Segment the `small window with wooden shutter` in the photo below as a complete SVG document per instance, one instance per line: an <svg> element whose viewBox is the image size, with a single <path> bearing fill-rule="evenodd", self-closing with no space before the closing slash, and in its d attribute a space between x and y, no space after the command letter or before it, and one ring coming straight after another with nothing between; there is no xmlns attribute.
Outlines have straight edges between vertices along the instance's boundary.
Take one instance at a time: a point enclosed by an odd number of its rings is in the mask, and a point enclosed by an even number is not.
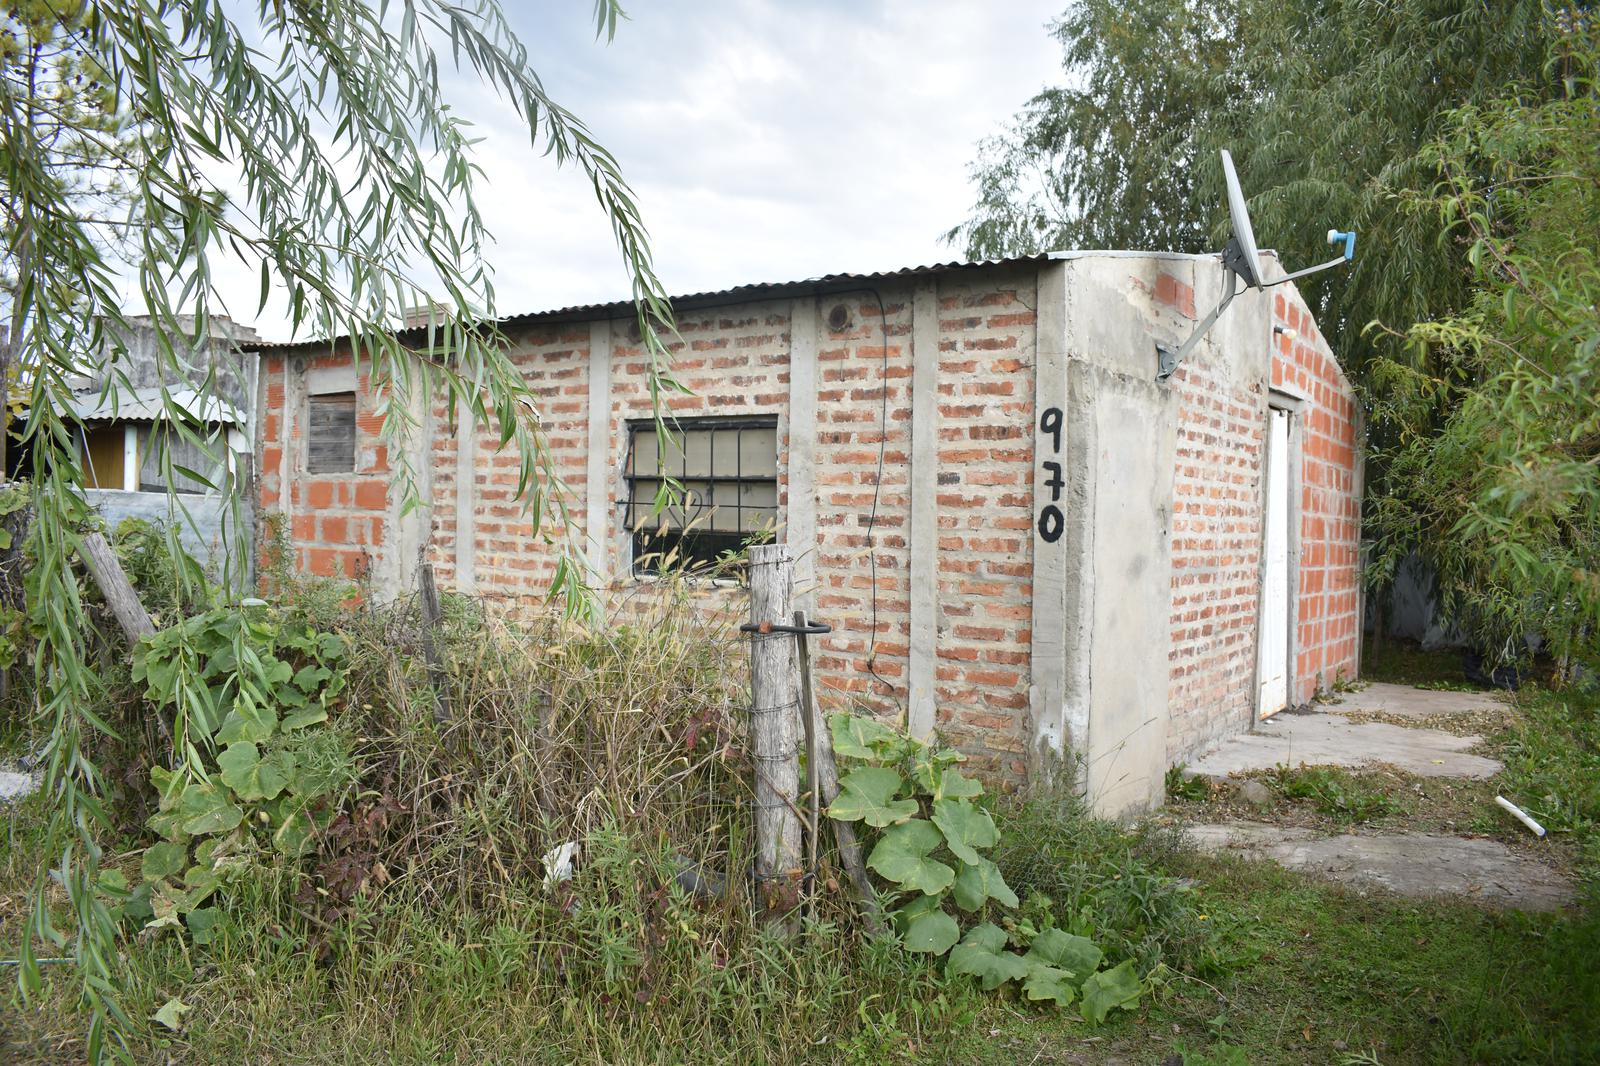
<svg viewBox="0 0 1600 1066"><path fill-rule="evenodd" d="M313 474L352 473L355 469L356 439L356 395L352 392L312 395L309 400L307 472Z"/></svg>

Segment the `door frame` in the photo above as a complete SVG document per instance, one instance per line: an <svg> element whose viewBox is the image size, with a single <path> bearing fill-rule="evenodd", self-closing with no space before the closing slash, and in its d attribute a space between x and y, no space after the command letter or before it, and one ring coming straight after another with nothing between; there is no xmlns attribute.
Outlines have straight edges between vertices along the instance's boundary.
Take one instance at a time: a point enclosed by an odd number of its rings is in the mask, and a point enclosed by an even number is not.
<svg viewBox="0 0 1600 1066"><path fill-rule="evenodd" d="M1283 411L1288 420L1287 493L1288 524L1286 554L1286 582L1287 608L1285 664L1285 707L1293 707L1296 682L1301 521L1302 467L1302 424L1309 397L1289 386L1270 386L1265 417L1270 420L1273 411ZM1256 621L1255 664L1249 709L1251 727L1273 715L1262 715L1259 707L1262 678L1261 629L1266 613L1267 522L1270 505L1270 463L1267 456L1271 436L1270 421L1264 425L1261 470L1260 513L1262 517L1258 551L1258 592Z"/></svg>

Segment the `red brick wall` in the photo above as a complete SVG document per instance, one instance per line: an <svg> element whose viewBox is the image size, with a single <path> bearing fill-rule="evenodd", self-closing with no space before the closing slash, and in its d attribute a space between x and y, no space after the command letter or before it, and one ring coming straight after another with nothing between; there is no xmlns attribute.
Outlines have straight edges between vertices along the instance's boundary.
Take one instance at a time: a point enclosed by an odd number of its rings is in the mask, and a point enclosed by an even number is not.
<svg viewBox="0 0 1600 1066"><path fill-rule="evenodd" d="M1213 740L1246 727L1253 715L1262 534L1261 479L1265 425L1264 383L1238 374L1237 353L1221 353L1212 345L1199 345L1168 383L1179 398L1171 543L1172 575L1168 753L1174 763ZM1194 304L1190 287L1173 279L1168 297L1158 283L1157 298L1193 318Z"/></svg>
<svg viewBox="0 0 1600 1066"><path fill-rule="evenodd" d="M1034 361L1037 290L1032 276L998 287L991 281L945 282L940 291L938 563L939 593L937 680L938 728L961 741L963 748L1019 777L1024 772L1032 609Z"/></svg>
<svg viewBox="0 0 1600 1066"><path fill-rule="evenodd" d="M1273 350L1272 382L1308 397L1300 425L1302 454L1299 587L1293 699L1301 703L1341 679L1355 679L1358 649L1360 498L1355 478L1357 441L1355 400L1352 389L1303 303L1294 292L1274 296L1274 322L1298 333L1295 341L1278 334Z"/></svg>
<svg viewBox="0 0 1600 1066"><path fill-rule="evenodd" d="M1180 397L1172 529L1172 590L1169 758L1176 763L1216 739L1244 728L1255 715L1263 504L1262 481L1268 399L1266 384L1240 371L1239 353L1201 344L1169 382ZM1354 679L1356 669L1358 500L1355 483L1354 397L1350 386L1294 289L1273 293L1272 323L1300 333L1294 343L1274 333L1270 384L1306 398L1297 423L1301 449L1300 554L1293 702L1303 702L1341 678ZM1162 275L1154 292L1158 301L1193 318L1193 292L1180 280Z"/></svg>
<svg viewBox="0 0 1600 1066"><path fill-rule="evenodd" d="M300 360L270 355L263 355L264 405L261 428L260 503L263 512L281 514L287 522L285 533L291 560L297 571L315 576L360 579L369 574L385 552L390 467L387 447L377 439L382 417L365 368L357 373L356 461L353 473L311 475L305 472L304 413L287 418L286 390L294 391L285 366L292 363L307 369L327 369L348 365L348 356L330 354ZM281 465L287 450L292 471L288 486L282 484Z"/></svg>
<svg viewBox="0 0 1600 1066"><path fill-rule="evenodd" d="M937 725L984 765L1020 776L1028 722L1034 510L1032 501L1036 267L937 274L939 455L935 688ZM817 299L816 609L835 631L815 644L819 691L828 704L859 703L884 713L901 710L907 698L913 281L879 283L883 303L866 291L826 294ZM1203 345L1170 383L1179 398L1172 539L1171 754L1174 760L1249 721L1253 708L1261 516L1261 465L1266 413L1265 352L1255 351L1245 375ZM1306 394L1296 700L1354 670L1356 513L1351 391L1292 291L1276 294L1278 317L1303 335L1272 354L1273 382L1289 381ZM294 563L306 573L359 577L383 560L389 466L366 376L361 373L357 473L312 479L303 474L302 414L289 420L285 409L304 400L285 368L332 365L333 361L268 353L264 356L260 499L263 511L287 510ZM788 509L790 297L681 311L675 373L692 391L666 399L679 417L774 415L778 421L780 514ZM545 596L553 568L555 523L537 531L515 497L517 462L486 426L477 432L475 572L479 593L519 604ZM586 529L589 322L538 324L515 335L512 355L535 393L574 530ZM651 415L645 356L628 319L612 321L611 399L603 499L621 498L628 420ZM457 434L441 401L426 446L432 477L431 553L441 585L455 584ZM635 586L618 512L611 513L608 570L623 591ZM1192 319L1195 293L1176 277L1162 274L1152 294L1159 303ZM842 303L849 322L837 332L828 328L829 311ZM278 483L284 448L294 460L289 485ZM717 590L708 599L736 607L740 594Z"/></svg>

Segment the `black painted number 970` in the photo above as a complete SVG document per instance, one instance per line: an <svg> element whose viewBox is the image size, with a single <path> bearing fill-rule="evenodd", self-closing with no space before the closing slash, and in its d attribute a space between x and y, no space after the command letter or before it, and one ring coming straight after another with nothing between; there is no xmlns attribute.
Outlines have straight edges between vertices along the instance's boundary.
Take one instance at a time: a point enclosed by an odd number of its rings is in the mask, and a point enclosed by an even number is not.
<svg viewBox="0 0 1600 1066"><path fill-rule="evenodd" d="M1064 515L1058 505L1064 485L1061 463L1052 458L1042 458L1041 467L1049 475L1041 484L1050 490L1050 502L1040 508L1037 524L1039 535L1047 543L1056 543L1064 533ZM1063 415L1060 408L1048 407L1041 414L1039 426L1040 433L1049 435L1049 453L1053 456L1059 455L1062 444ZM1041 446L1045 443L1041 436Z"/></svg>

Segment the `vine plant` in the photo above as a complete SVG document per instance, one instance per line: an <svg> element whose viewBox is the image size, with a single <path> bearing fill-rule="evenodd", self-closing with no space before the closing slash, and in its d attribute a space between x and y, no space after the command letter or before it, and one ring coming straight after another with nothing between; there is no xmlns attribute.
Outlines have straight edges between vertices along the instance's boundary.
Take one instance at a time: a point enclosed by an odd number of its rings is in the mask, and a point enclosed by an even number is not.
<svg viewBox="0 0 1600 1066"><path fill-rule="evenodd" d="M946 958L947 974L974 978L989 992L1014 983L1028 1000L1067 1006L1078 1000L1084 1020L1099 1024L1113 1009L1133 1009L1144 990L1131 959L1103 970L1104 952L1091 939L1056 928L1047 905L1022 907L997 864L982 852L999 844L1000 834L992 816L981 805L983 784L956 769L965 756L910 736L872 718L836 713L828 720L836 754L857 764L840 778L840 791L827 813L837 821L859 821L879 832L866 864L891 886L894 918L906 949ZM971 923L964 934L958 914Z"/></svg>
<svg viewBox="0 0 1600 1066"><path fill-rule="evenodd" d="M179 731L174 744L189 749L188 772L153 765L149 777L158 797L158 811L145 824L163 839L146 849L141 866L142 883L134 889L110 870L101 877L119 917L147 920L146 929L176 926L181 917L197 943L208 942L220 912L207 903L232 877L247 868L257 850L268 849L287 858L299 858L309 850L314 831L332 818L333 806L327 800L354 777L337 737L321 727L346 684L344 639L260 608L223 608L198 615L144 640L134 653L133 674L161 715L185 698L189 714L175 716ZM217 754L204 758L197 747Z"/></svg>

